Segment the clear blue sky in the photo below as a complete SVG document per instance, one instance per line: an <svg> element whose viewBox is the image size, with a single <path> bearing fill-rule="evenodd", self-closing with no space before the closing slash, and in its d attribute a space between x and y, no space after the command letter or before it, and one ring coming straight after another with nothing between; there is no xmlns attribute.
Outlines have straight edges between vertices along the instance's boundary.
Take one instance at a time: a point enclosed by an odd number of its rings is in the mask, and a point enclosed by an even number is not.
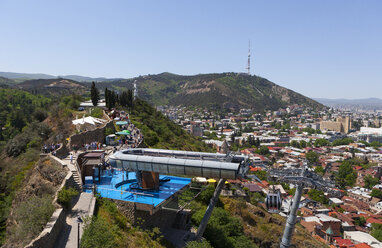
<svg viewBox="0 0 382 248"><path fill-rule="evenodd" d="M53 1L27 0L0 0L0 71L43 73L58 75L74 74L87 76L126 77L160 73L165 71L180 74L192 74L218 72L245 72L249 38L252 46L252 73L266 78L276 83L311 97L346 98L382 97L382 0L357 1L353 0L301 1L286 0L272 1L213 1L199 0L187 1L175 0L171 1L159 0L146 1L78 0Z"/></svg>

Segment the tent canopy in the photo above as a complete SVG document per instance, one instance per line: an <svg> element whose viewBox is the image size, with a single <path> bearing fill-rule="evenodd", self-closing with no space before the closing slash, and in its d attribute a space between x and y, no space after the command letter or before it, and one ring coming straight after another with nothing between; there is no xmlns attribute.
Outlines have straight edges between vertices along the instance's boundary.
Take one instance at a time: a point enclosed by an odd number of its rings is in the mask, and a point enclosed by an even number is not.
<svg viewBox="0 0 382 248"><path fill-rule="evenodd" d="M126 121L118 121L117 120L116 125L126 125L129 123Z"/></svg>
<svg viewBox="0 0 382 248"><path fill-rule="evenodd" d="M107 121L102 119L91 117L93 116L87 116L89 117L84 117L79 119L73 120L72 119L72 124L75 125L79 125L90 124L92 125L101 124Z"/></svg>
<svg viewBox="0 0 382 248"><path fill-rule="evenodd" d="M124 130L119 132L115 133L118 135L130 135L130 131L126 130Z"/></svg>

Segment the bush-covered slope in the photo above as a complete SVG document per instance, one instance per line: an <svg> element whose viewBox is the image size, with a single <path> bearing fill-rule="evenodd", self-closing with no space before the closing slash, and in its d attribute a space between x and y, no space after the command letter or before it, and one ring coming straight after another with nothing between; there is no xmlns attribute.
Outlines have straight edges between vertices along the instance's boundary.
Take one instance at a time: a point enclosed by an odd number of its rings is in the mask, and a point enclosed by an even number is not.
<svg viewBox="0 0 382 248"><path fill-rule="evenodd" d="M142 132L144 136L144 142L146 147L181 150L198 151L208 151L209 149L204 142L203 142L196 137L189 134L149 104L142 100L136 100L130 115L132 121Z"/></svg>

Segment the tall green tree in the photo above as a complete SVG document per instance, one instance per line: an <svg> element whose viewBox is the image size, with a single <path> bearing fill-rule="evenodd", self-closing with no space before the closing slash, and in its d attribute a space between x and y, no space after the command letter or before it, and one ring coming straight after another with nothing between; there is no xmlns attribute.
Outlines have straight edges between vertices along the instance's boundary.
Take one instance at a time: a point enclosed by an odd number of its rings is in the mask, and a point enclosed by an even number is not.
<svg viewBox="0 0 382 248"><path fill-rule="evenodd" d="M106 87L105 89L104 93L105 97L105 100L106 106L109 110L110 108L110 96L109 98L110 94L109 91Z"/></svg>
<svg viewBox="0 0 382 248"><path fill-rule="evenodd" d="M374 185L375 186L379 182L378 178L375 178L369 175L366 175L364 179L364 184L365 188L372 189Z"/></svg>
<svg viewBox="0 0 382 248"><path fill-rule="evenodd" d="M338 174L337 174L336 178L336 182L339 187L344 188L347 186L352 186L355 184L357 176L355 171L354 171L352 167L352 163L349 161L343 161L339 168Z"/></svg>
<svg viewBox="0 0 382 248"><path fill-rule="evenodd" d="M319 159L319 155L313 151L309 151L306 155L306 159L310 162L308 163L314 164L312 163L317 163Z"/></svg>
<svg viewBox="0 0 382 248"><path fill-rule="evenodd" d="M91 99L93 106L97 106L99 99L100 101L100 97L99 90L96 88L94 80L92 83L91 90Z"/></svg>

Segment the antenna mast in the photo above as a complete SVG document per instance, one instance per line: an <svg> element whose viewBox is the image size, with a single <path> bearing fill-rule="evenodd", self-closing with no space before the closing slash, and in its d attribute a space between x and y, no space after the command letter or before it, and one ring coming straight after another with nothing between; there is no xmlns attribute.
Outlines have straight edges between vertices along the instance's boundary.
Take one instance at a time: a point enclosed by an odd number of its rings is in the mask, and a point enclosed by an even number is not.
<svg viewBox="0 0 382 248"><path fill-rule="evenodd" d="M246 67L247 71L247 74L250 75L250 55L251 57L250 52L250 39L249 41L249 45L248 54L248 58L247 69Z"/></svg>
<svg viewBox="0 0 382 248"><path fill-rule="evenodd" d="M136 83L137 81L136 79L134 82L134 87L133 96L135 101L138 96L138 91Z"/></svg>

